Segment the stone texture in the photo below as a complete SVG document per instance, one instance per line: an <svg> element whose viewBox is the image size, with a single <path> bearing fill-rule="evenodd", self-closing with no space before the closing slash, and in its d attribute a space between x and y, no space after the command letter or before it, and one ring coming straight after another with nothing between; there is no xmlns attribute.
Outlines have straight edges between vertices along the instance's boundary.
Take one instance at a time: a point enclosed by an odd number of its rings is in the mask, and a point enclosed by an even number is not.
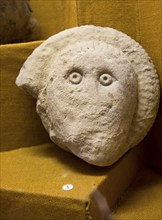
<svg viewBox="0 0 162 220"><path fill-rule="evenodd" d="M38 23L34 17L31 8L29 4L29 0L0 0L0 31L1 29L0 36L0 43L3 44L19 42L36 40L39 36L39 28Z"/></svg>
<svg viewBox="0 0 162 220"><path fill-rule="evenodd" d="M150 58L141 46L128 36L114 29L91 26L82 26L66 30L53 36L48 39L34 51L24 64L16 80L16 84L37 98L37 111L52 141L62 148L73 153L87 162L99 166L105 166L113 164L126 152L141 141L147 133L152 125L156 116L159 100L159 83L158 76Z"/></svg>

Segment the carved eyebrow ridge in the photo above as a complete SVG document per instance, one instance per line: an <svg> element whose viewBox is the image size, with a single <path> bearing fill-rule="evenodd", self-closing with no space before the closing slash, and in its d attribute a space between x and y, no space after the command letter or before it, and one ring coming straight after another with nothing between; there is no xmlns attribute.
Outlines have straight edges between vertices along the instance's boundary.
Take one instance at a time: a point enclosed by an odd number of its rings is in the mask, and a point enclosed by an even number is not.
<svg viewBox="0 0 162 220"><path fill-rule="evenodd" d="M105 68L101 70L98 70L98 80L102 74L107 74L111 76L114 80L118 80L117 79L114 75L110 69L106 68Z"/></svg>
<svg viewBox="0 0 162 220"><path fill-rule="evenodd" d="M71 67L66 73L64 77L66 80L68 78L71 73L75 72L80 73L83 77L84 73L83 75L83 70L79 67Z"/></svg>

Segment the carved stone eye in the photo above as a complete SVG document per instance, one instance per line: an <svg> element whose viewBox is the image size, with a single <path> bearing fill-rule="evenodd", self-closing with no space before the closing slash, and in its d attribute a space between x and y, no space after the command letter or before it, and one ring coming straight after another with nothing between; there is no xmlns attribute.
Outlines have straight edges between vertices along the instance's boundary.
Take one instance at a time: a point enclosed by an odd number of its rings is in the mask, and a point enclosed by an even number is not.
<svg viewBox="0 0 162 220"><path fill-rule="evenodd" d="M107 73L102 73L104 74L101 74L99 78L99 82L104 86L106 86L110 85L113 81L113 80L112 76Z"/></svg>
<svg viewBox="0 0 162 220"><path fill-rule="evenodd" d="M82 74L78 72L74 72L70 73L69 77L69 81L73 84L79 84L81 82L82 78Z"/></svg>

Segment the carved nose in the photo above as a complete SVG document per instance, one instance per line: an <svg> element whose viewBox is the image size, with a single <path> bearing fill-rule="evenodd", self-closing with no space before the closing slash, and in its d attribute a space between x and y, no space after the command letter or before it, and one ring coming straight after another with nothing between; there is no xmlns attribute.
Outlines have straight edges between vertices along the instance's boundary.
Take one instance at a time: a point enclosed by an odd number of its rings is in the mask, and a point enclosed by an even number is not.
<svg viewBox="0 0 162 220"><path fill-rule="evenodd" d="M97 87L97 82L95 80L89 79L88 81L87 79L86 86L86 97L87 95L89 99L94 102L99 101L99 95Z"/></svg>

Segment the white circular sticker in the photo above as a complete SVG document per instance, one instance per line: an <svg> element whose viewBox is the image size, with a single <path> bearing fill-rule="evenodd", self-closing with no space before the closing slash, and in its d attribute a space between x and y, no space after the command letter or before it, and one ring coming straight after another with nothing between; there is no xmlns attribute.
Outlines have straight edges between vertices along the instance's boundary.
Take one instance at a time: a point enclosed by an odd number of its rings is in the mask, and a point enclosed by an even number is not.
<svg viewBox="0 0 162 220"><path fill-rule="evenodd" d="M66 184L62 186L62 189L66 191L71 190L73 189L73 185L71 184Z"/></svg>

